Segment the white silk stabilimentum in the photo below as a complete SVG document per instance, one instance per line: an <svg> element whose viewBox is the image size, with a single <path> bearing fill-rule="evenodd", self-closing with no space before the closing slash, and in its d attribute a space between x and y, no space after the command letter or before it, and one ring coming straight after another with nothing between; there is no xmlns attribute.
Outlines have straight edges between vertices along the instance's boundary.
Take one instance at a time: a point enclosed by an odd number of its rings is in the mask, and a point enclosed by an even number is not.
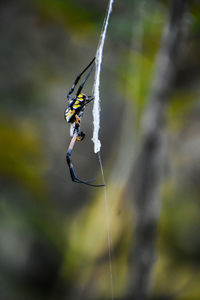
<svg viewBox="0 0 200 300"><path fill-rule="evenodd" d="M100 119L100 76L101 66L103 54L104 40L105 42L106 33L110 15L112 10L112 7L114 0L110 0L109 2L109 6L107 12L104 22L101 34L99 43L96 54L95 67L96 65L95 71L94 82L93 93L94 97L93 114L93 121L94 127L92 140L94 144L94 151L95 153L99 152L101 147L101 143L99 139Z"/></svg>

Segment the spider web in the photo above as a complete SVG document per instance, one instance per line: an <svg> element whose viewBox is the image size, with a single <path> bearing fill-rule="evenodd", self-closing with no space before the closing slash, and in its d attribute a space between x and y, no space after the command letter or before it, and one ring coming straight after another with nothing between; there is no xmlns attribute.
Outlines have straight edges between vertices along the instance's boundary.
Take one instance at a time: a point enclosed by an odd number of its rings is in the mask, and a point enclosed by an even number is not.
<svg viewBox="0 0 200 300"><path fill-rule="evenodd" d="M93 123L94 127L92 140L94 144L94 153L95 153L99 152L101 147L101 143L99 139L100 119L100 77L101 67L103 55L103 51L104 43L106 36L107 29L109 21L109 18L112 11L112 7L114 0L110 0L105 19L104 20L98 47L97 48L95 64L96 68L95 69L94 83L93 90L94 99L93 112Z"/></svg>
<svg viewBox="0 0 200 300"><path fill-rule="evenodd" d="M115 299L114 298L113 274L112 265L112 253L111 249L112 247L111 243L110 226L109 205L108 201L107 192L104 175L103 167L100 153L101 143L99 139L100 119L100 77L101 67L103 56L103 49L108 25L111 12L112 12L112 6L115 0L109 0L109 3L102 29L98 47L97 48L95 63L95 71L93 91L94 100L93 111L93 123L94 127L92 140L94 144L94 153L98 153L99 162L104 186L104 194L105 206L106 220L107 236L108 248L109 258L110 278L111 296L111 300Z"/></svg>

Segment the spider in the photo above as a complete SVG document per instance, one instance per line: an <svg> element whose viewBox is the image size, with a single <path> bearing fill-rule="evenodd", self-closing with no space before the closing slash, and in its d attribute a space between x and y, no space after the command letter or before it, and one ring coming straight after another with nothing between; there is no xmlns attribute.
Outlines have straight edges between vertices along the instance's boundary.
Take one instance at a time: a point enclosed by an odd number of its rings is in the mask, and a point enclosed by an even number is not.
<svg viewBox="0 0 200 300"><path fill-rule="evenodd" d="M82 90L93 69L94 65L95 58L92 59L92 60L84 70L77 76L75 81L72 87L68 93L67 96L69 103L66 109L65 110L64 117L67 123L70 123L72 127L73 133L73 135L67 152L66 159L69 169L72 181L76 183L81 183L92 186L97 187L101 187L105 185L100 185L92 184L92 182L96 179L86 180L82 180L78 178L75 172L72 162L71 157L71 153L73 149L74 145L76 141L81 141L85 138L85 133L81 131L80 130L80 122L81 116L82 116L86 105L91 102L94 98L81 93ZM73 92L81 77L89 68L91 68L90 69L87 75L82 83L79 87L75 96L71 98L71 95Z"/></svg>

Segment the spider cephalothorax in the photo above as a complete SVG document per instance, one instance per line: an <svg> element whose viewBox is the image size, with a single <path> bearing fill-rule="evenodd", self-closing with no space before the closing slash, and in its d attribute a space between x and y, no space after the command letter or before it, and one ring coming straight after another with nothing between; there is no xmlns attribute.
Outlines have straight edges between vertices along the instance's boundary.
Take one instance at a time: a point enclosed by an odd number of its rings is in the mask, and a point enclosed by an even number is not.
<svg viewBox="0 0 200 300"><path fill-rule="evenodd" d="M91 102L94 98L90 96L87 96L81 92L83 88L85 83L89 77L93 69L94 65L95 57L89 64L77 77L71 89L67 95L67 98L69 102L64 114L65 120L69 123L71 124L73 132L72 134L73 136L69 146L66 158L72 180L73 181L77 183L83 183L89 185L98 187L101 186L105 186L103 185L97 185L90 183L95 180L80 180L76 175L71 159L71 153L73 149L75 142L75 141L79 141L84 139L85 135L81 130L80 132L80 119L83 114L86 105ZM91 66L90 70L87 75L82 84L80 85L76 94L73 98L71 95L74 91L75 88L81 77L90 66Z"/></svg>

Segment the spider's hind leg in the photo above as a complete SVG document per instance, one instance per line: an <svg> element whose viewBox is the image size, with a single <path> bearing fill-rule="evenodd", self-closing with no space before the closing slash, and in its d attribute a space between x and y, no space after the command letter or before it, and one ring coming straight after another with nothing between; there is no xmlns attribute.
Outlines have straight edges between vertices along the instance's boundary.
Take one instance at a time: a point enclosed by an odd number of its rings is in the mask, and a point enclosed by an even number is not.
<svg viewBox="0 0 200 300"><path fill-rule="evenodd" d="M75 172L74 167L72 163L71 157L71 153L73 149L75 142L77 139L78 134L76 132L73 137L71 141L67 152L66 159L70 172L71 178L73 182L77 183L81 183L92 186L96 187L100 187L105 185L97 185L90 183L96 180L95 179L87 180L80 180L77 176ZM85 134L81 132L80 134Z"/></svg>
<svg viewBox="0 0 200 300"><path fill-rule="evenodd" d="M80 131L77 137L77 141L81 141L85 138L85 134L82 130L81 133Z"/></svg>
<svg viewBox="0 0 200 300"><path fill-rule="evenodd" d="M77 176L74 169L71 158L71 150L68 150L66 158L67 163L69 167L71 178L73 182L78 183L82 183L90 186L97 187L101 187L105 185L97 185L90 183L93 182L96 180L95 178L90 180L84 181L86 180L80 180Z"/></svg>
<svg viewBox="0 0 200 300"><path fill-rule="evenodd" d="M67 163L69 167L71 178L73 182L77 182L77 183L79 182L75 172L74 169L71 158L71 150L68 150L66 158Z"/></svg>
<svg viewBox="0 0 200 300"><path fill-rule="evenodd" d="M82 131L80 131L80 119L77 115L76 113L75 118L75 122L74 131L76 134L76 140L78 141L82 141L84 139L85 135L86 134Z"/></svg>

